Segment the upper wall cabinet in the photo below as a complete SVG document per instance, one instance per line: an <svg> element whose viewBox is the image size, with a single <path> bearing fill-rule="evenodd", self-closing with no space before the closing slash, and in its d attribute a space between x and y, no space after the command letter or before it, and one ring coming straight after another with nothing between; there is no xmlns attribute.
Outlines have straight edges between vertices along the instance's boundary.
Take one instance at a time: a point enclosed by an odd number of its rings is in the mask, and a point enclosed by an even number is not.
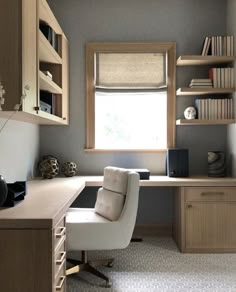
<svg viewBox="0 0 236 292"><path fill-rule="evenodd" d="M19 120L41 124L53 124L64 125L68 124L68 42L61 28L51 10L46 0L22 0L18 1L0 0L0 33L1 37L0 56L0 80L5 90L5 103L2 105L3 111L0 112L0 117L8 117L12 115L16 104L21 105L20 110L13 114L12 118ZM25 94L25 98L20 98Z"/></svg>

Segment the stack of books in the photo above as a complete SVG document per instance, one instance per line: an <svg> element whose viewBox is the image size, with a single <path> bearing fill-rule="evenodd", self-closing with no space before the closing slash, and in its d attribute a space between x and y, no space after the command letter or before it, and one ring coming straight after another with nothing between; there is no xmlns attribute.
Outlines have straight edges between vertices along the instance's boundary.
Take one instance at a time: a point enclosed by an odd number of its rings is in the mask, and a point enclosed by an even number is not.
<svg viewBox="0 0 236 292"><path fill-rule="evenodd" d="M197 110L198 115L198 119L216 120L229 119L234 119L234 108L233 99L231 98L208 98L206 99L197 99L196 98L195 103Z"/></svg>
<svg viewBox="0 0 236 292"><path fill-rule="evenodd" d="M214 89L215 88L230 88L234 89L235 87L235 77L234 68L226 67L228 68L211 68L209 71L209 76L212 81Z"/></svg>
<svg viewBox="0 0 236 292"><path fill-rule="evenodd" d="M191 88L211 88L213 87L212 82L213 81L209 78L210 79L192 79L189 86Z"/></svg>
<svg viewBox="0 0 236 292"><path fill-rule="evenodd" d="M212 37L207 36L204 41L202 49L202 56L210 55L215 56L234 56L234 36L232 35L228 35L230 36L210 36Z"/></svg>

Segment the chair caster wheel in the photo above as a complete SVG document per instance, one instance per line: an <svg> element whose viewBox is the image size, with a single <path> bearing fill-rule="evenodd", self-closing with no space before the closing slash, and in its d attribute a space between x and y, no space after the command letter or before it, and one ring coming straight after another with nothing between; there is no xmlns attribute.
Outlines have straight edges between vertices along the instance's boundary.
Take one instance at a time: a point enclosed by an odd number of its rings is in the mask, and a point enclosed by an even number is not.
<svg viewBox="0 0 236 292"><path fill-rule="evenodd" d="M113 262L109 262L107 265L107 267L112 268L113 266Z"/></svg>
<svg viewBox="0 0 236 292"><path fill-rule="evenodd" d="M112 282L108 281L107 280L105 287L106 288L110 288L112 286Z"/></svg>

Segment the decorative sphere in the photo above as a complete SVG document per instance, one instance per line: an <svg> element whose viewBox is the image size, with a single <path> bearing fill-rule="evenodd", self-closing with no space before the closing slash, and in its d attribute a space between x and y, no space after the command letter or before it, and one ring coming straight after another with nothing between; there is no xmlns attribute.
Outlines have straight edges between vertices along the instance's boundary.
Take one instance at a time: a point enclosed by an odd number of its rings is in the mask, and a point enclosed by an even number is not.
<svg viewBox="0 0 236 292"><path fill-rule="evenodd" d="M71 177L75 175L78 170L77 167L76 163L72 162L66 162L64 163L63 164L61 170L64 175L68 177Z"/></svg>
<svg viewBox="0 0 236 292"><path fill-rule="evenodd" d="M196 113L197 115L196 109L192 106L188 107L187 107L184 112L184 115L185 119L192 120L190 119L195 119L196 117Z"/></svg>
<svg viewBox="0 0 236 292"><path fill-rule="evenodd" d="M58 175L59 171L59 165L57 160L53 158L48 158L50 159L45 159L41 161L39 165L39 169L42 174L43 179L44 178L51 179Z"/></svg>

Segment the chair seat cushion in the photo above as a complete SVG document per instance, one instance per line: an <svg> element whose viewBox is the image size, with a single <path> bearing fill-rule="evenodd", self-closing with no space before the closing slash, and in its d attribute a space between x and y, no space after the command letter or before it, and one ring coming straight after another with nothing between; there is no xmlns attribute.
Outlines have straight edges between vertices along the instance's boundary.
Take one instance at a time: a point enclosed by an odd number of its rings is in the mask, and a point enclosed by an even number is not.
<svg viewBox="0 0 236 292"><path fill-rule="evenodd" d="M111 221L107 219L97 213L96 213L94 208L69 208L66 214L66 223L104 223L109 222Z"/></svg>

